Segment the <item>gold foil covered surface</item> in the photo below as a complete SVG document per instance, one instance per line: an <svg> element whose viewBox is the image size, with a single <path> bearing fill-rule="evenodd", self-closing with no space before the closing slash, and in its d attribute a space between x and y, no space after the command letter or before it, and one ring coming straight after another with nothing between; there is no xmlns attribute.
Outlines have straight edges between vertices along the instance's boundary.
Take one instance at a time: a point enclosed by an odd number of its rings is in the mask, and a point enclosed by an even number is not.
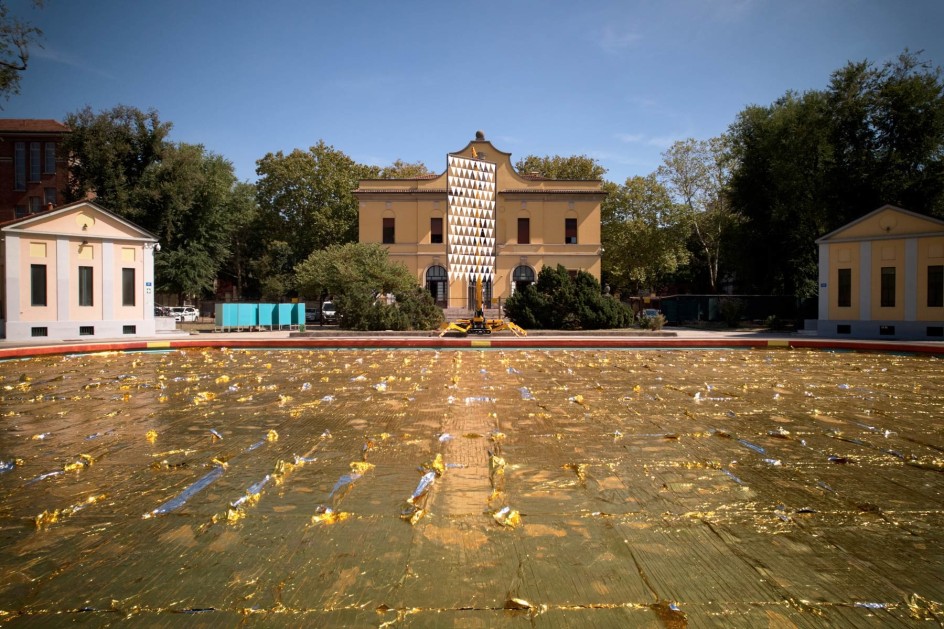
<svg viewBox="0 0 944 629"><path fill-rule="evenodd" d="M911 626L944 621L944 532L944 360L923 356L791 350L322 350L200 350L55 356L0 363L0 563L0 620L37 625L132 620L144 625L172 624L182 618L225 627L252 621L264 626L497 626L527 623L551 626Z"/></svg>

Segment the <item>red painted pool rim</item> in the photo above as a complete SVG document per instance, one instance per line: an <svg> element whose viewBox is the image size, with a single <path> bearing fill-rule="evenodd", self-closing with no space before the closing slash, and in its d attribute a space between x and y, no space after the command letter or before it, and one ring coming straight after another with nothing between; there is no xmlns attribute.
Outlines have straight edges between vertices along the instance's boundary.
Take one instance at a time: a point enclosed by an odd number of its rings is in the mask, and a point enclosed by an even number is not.
<svg viewBox="0 0 944 629"><path fill-rule="evenodd" d="M186 338L91 342L64 342L60 344L26 345L5 348L0 345L0 360L65 354L186 349L476 349L764 349L808 349L842 351L920 354L944 356L944 343L806 338L738 338L730 337L708 338L639 337L633 336L567 337L545 336L523 337L472 337L450 338L385 335L380 334L367 337L316 337L254 338L240 337Z"/></svg>

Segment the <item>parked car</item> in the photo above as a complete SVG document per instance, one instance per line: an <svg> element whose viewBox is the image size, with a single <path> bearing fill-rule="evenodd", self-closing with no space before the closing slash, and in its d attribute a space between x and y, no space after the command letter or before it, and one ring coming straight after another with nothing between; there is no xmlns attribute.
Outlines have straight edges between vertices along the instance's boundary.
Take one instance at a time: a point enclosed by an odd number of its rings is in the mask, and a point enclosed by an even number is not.
<svg viewBox="0 0 944 629"><path fill-rule="evenodd" d="M168 316L173 316L177 322L193 322L197 320L199 313L196 308L189 306L170 307Z"/></svg>
<svg viewBox="0 0 944 629"><path fill-rule="evenodd" d="M163 306L155 306L154 311L154 315L158 317L162 317L171 316L169 312L170 308Z"/></svg>
<svg viewBox="0 0 944 629"><path fill-rule="evenodd" d="M321 311L322 321L326 324L332 324L337 323L337 319L338 317L336 307L334 303L330 301L325 301L322 305Z"/></svg>
<svg viewBox="0 0 944 629"><path fill-rule="evenodd" d="M642 312L642 316L646 318L653 318L662 313L657 309L644 309Z"/></svg>
<svg viewBox="0 0 944 629"><path fill-rule="evenodd" d="M305 313L305 323L308 324L318 323L321 319L321 310L315 307L306 308Z"/></svg>

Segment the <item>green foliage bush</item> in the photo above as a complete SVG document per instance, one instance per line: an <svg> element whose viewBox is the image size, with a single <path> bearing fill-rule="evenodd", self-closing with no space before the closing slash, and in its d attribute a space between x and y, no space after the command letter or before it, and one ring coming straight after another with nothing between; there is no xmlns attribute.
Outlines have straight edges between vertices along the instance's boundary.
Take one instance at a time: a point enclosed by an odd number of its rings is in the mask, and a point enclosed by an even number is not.
<svg viewBox="0 0 944 629"><path fill-rule="evenodd" d="M295 268L296 286L301 296L332 295L341 316L339 324L342 328L358 330L434 330L443 319L442 312L436 306L430 293L417 285L412 273L402 264L390 261L386 249L376 244L347 243L343 245L334 245L312 254ZM376 297L389 294L395 295L395 303L388 304Z"/></svg>
<svg viewBox="0 0 944 629"><path fill-rule="evenodd" d="M719 309L722 319L726 322L729 327L737 327L745 312L746 308L744 301L738 298L726 297L719 300Z"/></svg>
<svg viewBox="0 0 944 629"><path fill-rule="evenodd" d="M558 329L562 330L597 329L628 327L632 322L632 313L627 307L614 298L602 294L600 284L593 275L580 270L573 279L563 266L559 265L555 268L544 267L538 275L537 283L516 292L505 302L505 314L516 324L526 329Z"/></svg>
<svg viewBox="0 0 944 629"><path fill-rule="evenodd" d="M347 329L376 331L391 330L397 331L416 330L435 330L443 320L442 312L435 304L429 292L419 286L412 290L395 294L396 299L395 303L387 304L371 295L359 291L337 297L336 302L341 315L340 326Z"/></svg>
<svg viewBox="0 0 944 629"><path fill-rule="evenodd" d="M666 322L665 316L660 313L652 317L642 316L640 320L640 328L656 331L661 330L664 326Z"/></svg>

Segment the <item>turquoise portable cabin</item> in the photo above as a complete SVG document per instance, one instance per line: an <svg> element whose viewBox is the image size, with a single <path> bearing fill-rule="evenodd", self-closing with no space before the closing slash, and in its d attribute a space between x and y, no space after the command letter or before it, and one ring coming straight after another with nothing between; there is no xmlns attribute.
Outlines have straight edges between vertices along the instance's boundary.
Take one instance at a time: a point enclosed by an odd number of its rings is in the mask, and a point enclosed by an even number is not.
<svg viewBox="0 0 944 629"><path fill-rule="evenodd" d="M266 327L273 328L278 322L278 305L274 303L260 303L258 306L259 311L258 318L258 325L261 327Z"/></svg>
<svg viewBox="0 0 944 629"><path fill-rule="evenodd" d="M280 328L293 326L293 309L296 304L286 303L280 303L278 306L277 323Z"/></svg>
<svg viewBox="0 0 944 629"><path fill-rule="evenodd" d="M217 303L215 307L215 326L219 328L239 328L254 327L259 325L259 304L235 303Z"/></svg>
<svg viewBox="0 0 944 629"><path fill-rule="evenodd" d="M217 303L215 306L215 326L218 328L227 328L236 327L237 319L237 304L233 303Z"/></svg>
<svg viewBox="0 0 944 629"><path fill-rule="evenodd" d="M252 327L258 325L259 319L259 304L251 303L237 303L238 310L237 319L237 327Z"/></svg>

